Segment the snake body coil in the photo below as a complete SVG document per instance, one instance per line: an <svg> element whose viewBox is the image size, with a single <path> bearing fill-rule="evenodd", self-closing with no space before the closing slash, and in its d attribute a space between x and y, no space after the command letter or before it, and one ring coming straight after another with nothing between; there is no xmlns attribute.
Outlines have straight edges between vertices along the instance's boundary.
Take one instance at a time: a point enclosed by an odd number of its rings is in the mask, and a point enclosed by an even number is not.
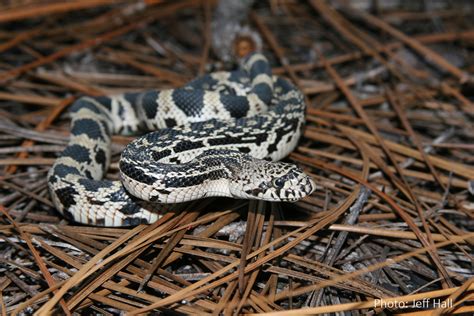
<svg viewBox="0 0 474 316"><path fill-rule="evenodd" d="M305 103L302 94L286 80L271 76L271 68L262 54L253 54L244 59L242 69L231 72L216 72L201 77L178 89L132 93L108 97L82 97L71 106L71 136L67 147L55 162L48 174L48 184L55 206L70 220L87 224L110 226L123 226L154 222L160 217L158 203L175 203L199 199L208 196L223 196L274 201L295 201L311 193L316 188L311 179L294 165L278 162L295 148L304 124ZM143 131L158 130L138 138L129 144L123 152L119 164L122 181L102 180L110 162L111 135L115 133L129 134Z"/></svg>

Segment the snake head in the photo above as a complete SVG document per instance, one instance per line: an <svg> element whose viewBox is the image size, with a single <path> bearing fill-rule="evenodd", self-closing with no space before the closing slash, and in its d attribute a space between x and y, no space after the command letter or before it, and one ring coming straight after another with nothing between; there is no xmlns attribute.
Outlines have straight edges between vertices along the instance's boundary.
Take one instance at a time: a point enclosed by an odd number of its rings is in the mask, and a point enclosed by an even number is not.
<svg viewBox="0 0 474 316"><path fill-rule="evenodd" d="M310 194L315 190L316 186L313 180L300 168L295 165L281 162L271 162L253 158L244 163L240 169L234 175L234 179L230 183L230 191L233 197L237 198L252 199L256 199L270 201L284 201L291 202L296 201Z"/></svg>

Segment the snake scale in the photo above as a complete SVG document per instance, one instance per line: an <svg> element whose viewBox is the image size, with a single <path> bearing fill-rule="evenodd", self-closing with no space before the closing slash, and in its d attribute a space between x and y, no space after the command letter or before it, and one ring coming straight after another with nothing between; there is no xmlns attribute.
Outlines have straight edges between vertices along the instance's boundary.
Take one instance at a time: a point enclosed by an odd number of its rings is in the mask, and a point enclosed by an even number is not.
<svg viewBox="0 0 474 316"><path fill-rule="evenodd" d="M295 201L311 193L315 188L314 182L297 166L277 161L286 156L295 148L304 124L305 103L302 93L283 78L272 76L268 60L261 54L253 53L241 60L241 67L235 71L210 73L194 80L181 88L122 94L114 96L82 97L71 106L71 136L68 144L48 173L48 185L55 206L69 220L86 224L102 226L127 226L153 222L160 218L160 203L178 203L213 196L274 201ZM119 167L121 174L121 182L103 179L111 159L111 134L134 134L144 131L153 131L132 141L122 152Z"/></svg>

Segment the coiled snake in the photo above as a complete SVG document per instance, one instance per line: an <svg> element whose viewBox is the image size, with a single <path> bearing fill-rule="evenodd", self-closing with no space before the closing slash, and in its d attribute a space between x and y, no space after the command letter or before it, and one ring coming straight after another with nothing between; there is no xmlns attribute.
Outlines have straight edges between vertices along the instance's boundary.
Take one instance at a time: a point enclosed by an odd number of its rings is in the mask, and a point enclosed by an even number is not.
<svg viewBox="0 0 474 316"><path fill-rule="evenodd" d="M178 203L213 196L274 201L295 201L311 193L316 188L311 178L296 166L278 161L287 155L295 148L304 124L305 103L302 94L287 81L279 77L272 77L268 61L263 55L254 53L243 59L241 69L230 72L217 72L205 75L177 89L97 97L81 97L71 107L71 134L69 143L48 173L48 182L53 201L58 210L71 220L87 224L109 226L124 226L155 222L160 216L159 203ZM110 163L111 135L115 133L130 134L143 130L157 130L132 141L122 153L119 165L122 181L111 181L102 179Z"/></svg>

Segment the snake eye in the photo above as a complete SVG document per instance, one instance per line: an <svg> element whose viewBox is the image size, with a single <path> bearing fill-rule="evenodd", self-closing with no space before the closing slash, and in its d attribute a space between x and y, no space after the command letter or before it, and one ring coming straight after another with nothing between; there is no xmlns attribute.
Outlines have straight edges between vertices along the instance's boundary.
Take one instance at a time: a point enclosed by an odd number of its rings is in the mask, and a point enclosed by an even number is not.
<svg viewBox="0 0 474 316"><path fill-rule="evenodd" d="M273 185L278 188L282 188L283 187L285 182L284 181L282 178L277 178L273 180Z"/></svg>

